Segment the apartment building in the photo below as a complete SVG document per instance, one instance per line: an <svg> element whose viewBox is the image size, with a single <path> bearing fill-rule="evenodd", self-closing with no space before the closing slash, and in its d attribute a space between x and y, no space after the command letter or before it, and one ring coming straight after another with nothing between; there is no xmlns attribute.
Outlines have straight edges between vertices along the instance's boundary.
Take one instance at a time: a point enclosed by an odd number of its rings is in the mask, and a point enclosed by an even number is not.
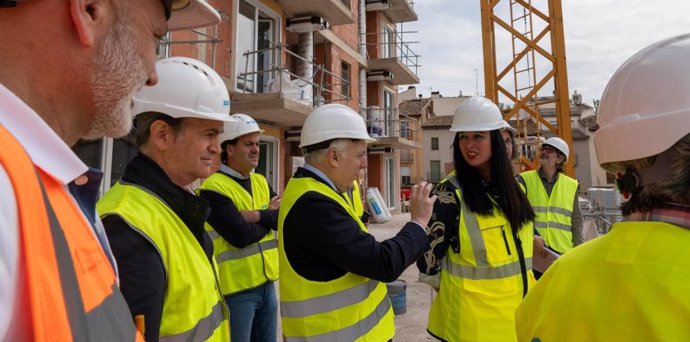
<svg viewBox="0 0 690 342"><path fill-rule="evenodd" d="M417 98L415 87L411 86L405 91L398 94L400 115L401 121L405 121L412 132L422 132L422 124L431 119L434 115L434 102L429 98ZM423 170L424 153L424 149L420 149L400 150L400 178L402 195L405 199L409 196L411 186L427 179ZM423 146L425 137L423 134L414 134L412 137L413 141L420 146Z"/></svg>
<svg viewBox="0 0 690 342"><path fill-rule="evenodd" d="M416 73L417 57L402 38L401 22L418 20L410 0L209 0L219 12L223 21L217 27L169 33L159 46L159 57L186 56L202 60L216 70L224 80L230 93L232 113L244 113L254 117L265 131L261 136L261 151L260 164L256 171L265 175L276 191L281 192L296 166L304 162L298 147L300 129L307 115L317 106L328 103L339 103L349 106L366 117L373 135L378 135L379 141L372 146L369 162L369 186L378 186L390 207L396 207L399 200L399 150L418 147L404 137L410 131L399 121L396 98L398 85L419 83ZM125 166L137 152L132 137L79 142L75 150L89 166L104 170L105 174L101 191L105 191L121 176Z"/></svg>

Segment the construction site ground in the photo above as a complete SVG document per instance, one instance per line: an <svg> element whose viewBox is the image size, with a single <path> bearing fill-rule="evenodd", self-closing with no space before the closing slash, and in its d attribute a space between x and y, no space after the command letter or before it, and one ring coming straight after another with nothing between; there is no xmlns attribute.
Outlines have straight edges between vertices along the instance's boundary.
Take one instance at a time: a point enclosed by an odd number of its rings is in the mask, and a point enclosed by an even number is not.
<svg viewBox="0 0 690 342"><path fill-rule="evenodd" d="M433 291L430 286L417 281L418 273L416 266L413 264L403 273L399 279L405 280L407 285L406 292L406 313L395 316L395 336L393 340L396 342L405 342L436 341L426 331L429 310L433 297ZM370 223L368 226L369 231L377 240L381 241L395 236L398 232L410 218L410 213L403 213L401 214L394 214L391 219L383 223ZM280 320L279 318L278 336L282 336L280 329Z"/></svg>

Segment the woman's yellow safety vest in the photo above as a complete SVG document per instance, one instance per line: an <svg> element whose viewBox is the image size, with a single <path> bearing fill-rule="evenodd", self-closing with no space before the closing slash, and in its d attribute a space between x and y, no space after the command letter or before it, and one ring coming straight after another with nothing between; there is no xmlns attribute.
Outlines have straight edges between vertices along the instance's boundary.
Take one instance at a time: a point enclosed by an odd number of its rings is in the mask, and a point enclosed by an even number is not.
<svg viewBox="0 0 690 342"><path fill-rule="evenodd" d="M536 214L534 226L549 247L562 254L566 252L574 247L573 237L571 223L573 212L573 206L578 187L578 181L563 174L559 175L553 188L550 196L548 195L537 170L522 172L520 175L525 181L527 197Z"/></svg>
<svg viewBox="0 0 690 342"><path fill-rule="evenodd" d="M218 263L222 291L225 296L257 287L269 281L274 281L278 279L278 259L277 242L272 229L260 241L242 248L235 247L216 232L210 224L206 223L205 227L214 244L214 254ZM197 190L209 190L231 199L234 203L238 210L259 210L268 209L270 202L270 195L268 183L261 174L250 173L252 194L248 193L243 187L231 178L221 173L215 173L208 178L203 183Z"/></svg>
<svg viewBox="0 0 690 342"><path fill-rule="evenodd" d="M458 233L460 252L456 254L452 248L448 248L440 271L440 290L431 307L428 327L428 331L433 335L444 340L456 342L460 341L505 342L516 341L514 314L523 297L523 273L525 271L530 288L535 281L532 271L532 256L533 228L531 223L524 225L517 233L524 256L525 270L522 269L512 228L499 207L494 206L492 215L483 215L472 213L464 201L457 182L450 179L453 174L441 182L451 181L455 186L460 208Z"/></svg>
<svg viewBox="0 0 690 342"><path fill-rule="evenodd" d="M687 321L690 316L689 272L690 256L687 249L690 244L690 229L662 222L630 221L613 224L609 233L586 243L560 257L540 279L535 287L527 296L516 312L516 328L520 341L562 342L589 341L690 341L690 326Z"/></svg>
<svg viewBox="0 0 690 342"><path fill-rule="evenodd" d="M308 280L298 274L291 266L285 254L284 239L279 239L280 270L281 277L280 286L280 296L282 331L286 342L368 341L373 342L389 341L394 335L394 325L393 312L385 284L349 272L337 279L325 282ZM283 236L283 225L286 217L297 200L306 193L313 191L324 195L332 199L342 206L358 224L361 230L367 232L366 228L354 211L351 205L338 193L328 186L311 178L292 178L288 183L282 198L279 214L279 236ZM308 229L318 229L318 227L304 227Z"/></svg>
<svg viewBox="0 0 690 342"><path fill-rule="evenodd" d="M159 336L161 342L172 341L220 341L224 342L229 340L229 312L224 303L216 273L217 266L215 262L210 263L201 246L184 223L165 202L149 191L136 185L118 182L97 202L97 210L102 219L112 214L121 217L132 229L141 234L152 243L160 255L166 274L167 285L163 305Z"/></svg>

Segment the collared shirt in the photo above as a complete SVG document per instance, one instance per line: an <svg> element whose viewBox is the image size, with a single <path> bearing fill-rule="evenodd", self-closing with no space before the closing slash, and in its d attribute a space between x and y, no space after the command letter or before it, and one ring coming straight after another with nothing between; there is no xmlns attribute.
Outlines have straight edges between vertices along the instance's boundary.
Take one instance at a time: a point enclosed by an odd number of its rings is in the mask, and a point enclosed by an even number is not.
<svg viewBox="0 0 690 342"><path fill-rule="evenodd" d="M315 174L320 178L325 181L331 187L335 190L335 191L340 192L334 182L324 173L320 170L313 166L309 164L305 163L303 167L305 169Z"/></svg>
<svg viewBox="0 0 690 342"><path fill-rule="evenodd" d="M72 151L68 145L57 135L39 115L6 87L0 83L0 124L4 127L19 141L36 166L62 183L66 186L78 177L86 172L88 168ZM4 179L0 181L0 214L0 225L2 232L0 242L0 307L0 339L5 335L13 310L17 272L19 232L14 191L4 170L0 174Z"/></svg>
<svg viewBox="0 0 690 342"><path fill-rule="evenodd" d="M690 230L690 206L686 206L678 204L667 203L664 208L658 208L643 212L636 212L624 217L624 221L656 221L663 222L683 227Z"/></svg>
<svg viewBox="0 0 690 342"><path fill-rule="evenodd" d="M239 179L243 179L244 180L249 179L249 176L246 177L244 176L239 172L235 170L224 164L221 164L220 169L223 172L229 175Z"/></svg>

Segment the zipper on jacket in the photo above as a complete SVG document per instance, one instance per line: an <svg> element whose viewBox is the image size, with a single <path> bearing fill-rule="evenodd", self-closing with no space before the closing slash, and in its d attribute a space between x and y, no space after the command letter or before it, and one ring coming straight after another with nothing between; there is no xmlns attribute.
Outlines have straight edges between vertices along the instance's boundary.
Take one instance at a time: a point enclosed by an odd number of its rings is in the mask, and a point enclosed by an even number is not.
<svg viewBox="0 0 690 342"><path fill-rule="evenodd" d="M510 255L511 255L511 253L505 230L505 227L503 226L501 226L501 231L507 254Z"/></svg>

